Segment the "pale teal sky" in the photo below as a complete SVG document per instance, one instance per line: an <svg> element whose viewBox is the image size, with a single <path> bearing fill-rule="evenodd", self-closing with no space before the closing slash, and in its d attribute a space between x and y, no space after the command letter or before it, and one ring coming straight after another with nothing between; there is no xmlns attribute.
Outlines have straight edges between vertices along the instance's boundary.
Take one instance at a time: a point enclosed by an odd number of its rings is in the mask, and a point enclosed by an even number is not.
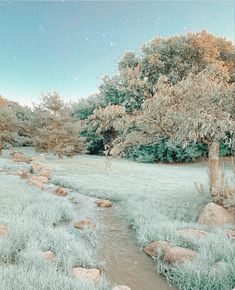
<svg viewBox="0 0 235 290"><path fill-rule="evenodd" d="M139 53L141 45L156 36L166 36L205 29L217 35L234 40L234 1L155 1L151 2L143 1L113 1L75 2L61 1L55 2L43 1L39 2L33 1L10 1L0 2L0 94L8 98L13 99L25 104L38 101L41 93L50 90L58 90L66 100L75 100L79 97L88 95L97 91L102 75L115 72L117 59L127 50L133 50Z"/></svg>

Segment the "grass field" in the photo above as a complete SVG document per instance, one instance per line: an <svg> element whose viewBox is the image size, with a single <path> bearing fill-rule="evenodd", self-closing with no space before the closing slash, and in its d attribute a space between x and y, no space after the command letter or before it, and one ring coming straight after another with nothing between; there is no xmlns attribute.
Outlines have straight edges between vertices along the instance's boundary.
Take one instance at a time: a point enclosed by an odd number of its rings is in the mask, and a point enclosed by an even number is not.
<svg viewBox="0 0 235 290"><path fill-rule="evenodd" d="M195 260L166 268L159 258L156 262L157 271L164 273L169 282L174 284L181 289L196 290L200 289L211 290L229 290L235 286L235 270L234 266L235 254L234 244L224 233L222 228L209 228L197 225L196 221L201 211L210 198L207 194L198 193L193 182L207 184L207 163L198 163L187 165L140 164L125 160L113 160L109 163L104 157L90 156L78 156L71 159L59 159L47 154L45 162L55 167L52 183L75 189L81 194L98 197L108 198L121 203L124 215L135 231L141 248L154 240L166 240L175 245L187 247L197 250L199 254ZM5 240L1 240L0 249L1 257L14 258L14 264L6 267L0 273L0 277L4 282L7 290L14 276L18 282L24 276L22 289L64 289L64 285L68 285L66 289L77 289L78 282L71 278L68 270L76 263L89 266L95 264L87 253L87 250L81 250L82 244L76 243L73 237L61 229L57 229L52 226L64 220L72 219L70 206L66 201L62 202L58 198L29 187L15 177L3 177L1 188L1 197L4 201L0 206L1 223L6 223L12 229L12 233ZM190 228L208 230L210 234L199 240L186 241L177 235L177 229ZM37 254L39 250L46 250L50 248L58 255L58 262L56 267L45 263ZM56 280L60 288L49 288ZM228 175L232 172L228 165L225 170ZM51 273L50 279L46 278L49 272ZM40 278L35 282L36 274ZM79 286L81 290L89 288ZM27 149L28 155L33 153ZM99 289L107 289L101 285ZM56 271L58 265L60 270ZM68 249L65 245L69 245Z"/></svg>
<svg viewBox="0 0 235 290"><path fill-rule="evenodd" d="M73 210L68 200L53 195L29 185L17 176L0 174L0 224L6 225L9 229L8 235L4 236L0 236L0 278L1 284L0 289L5 290L44 290L48 289L53 290L63 289L98 290L106 290L110 288L106 282L102 281L96 286L82 282L71 276L71 268L75 266L80 266L90 267L97 266L97 262L92 259L92 250L82 238L66 231L63 227L56 227L63 222L68 222L74 219ZM25 168L25 165L16 165L11 163L7 160L0 159L0 167L10 170L20 169ZM55 261L49 262L43 258L41 252L51 250L56 256Z"/></svg>
<svg viewBox="0 0 235 290"><path fill-rule="evenodd" d="M108 163L101 157L82 156L74 158L73 161L66 160L55 160L51 163L57 167L53 181L59 184L77 189L80 193L111 199L121 202L126 217L136 232L141 247L155 240L169 240L173 245L189 247L199 252L198 258L192 261L168 269L158 260L158 270L165 273L167 279L181 289L218 289L224 290L231 289L235 284L235 271L234 267L235 253L234 243L224 234L223 229L209 228L197 225L196 221L202 209L210 199L209 195L198 193L193 182L204 184L205 188L208 180L207 163L198 163L186 165L140 164L124 160L114 160ZM177 229L190 228L207 230L211 233L206 237L200 240L185 241L177 235ZM227 175L231 177L232 170L229 164L226 168ZM213 267L219 261L219 274Z"/></svg>

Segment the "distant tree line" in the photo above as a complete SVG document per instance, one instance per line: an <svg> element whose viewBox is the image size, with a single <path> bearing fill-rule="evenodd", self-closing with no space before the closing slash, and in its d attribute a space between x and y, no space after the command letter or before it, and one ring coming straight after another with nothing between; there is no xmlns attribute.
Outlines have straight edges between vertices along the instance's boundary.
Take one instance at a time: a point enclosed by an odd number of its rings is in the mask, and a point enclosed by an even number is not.
<svg viewBox="0 0 235 290"><path fill-rule="evenodd" d="M116 74L111 76L105 76L99 88L99 93L72 104L65 104L57 93L50 93L44 96L40 105L31 110L16 103L0 100L0 124L1 136L5 144L29 146L33 145L39 150L52 151L61 156L70 156L77 153L86 152L93 154L101 154L108 150L111 155L117 155L143 162L188 162L210 155L211 191L216 190L216 182L218 175L218 166L219 154L223 156L232 154L235 128L235 49L233 43L223 38L214 36L206 31L197 33L191 33L164 38L155 38L143 46L141 54L137 56L134 52L126 52L118 63L118 69Z"/></svg>

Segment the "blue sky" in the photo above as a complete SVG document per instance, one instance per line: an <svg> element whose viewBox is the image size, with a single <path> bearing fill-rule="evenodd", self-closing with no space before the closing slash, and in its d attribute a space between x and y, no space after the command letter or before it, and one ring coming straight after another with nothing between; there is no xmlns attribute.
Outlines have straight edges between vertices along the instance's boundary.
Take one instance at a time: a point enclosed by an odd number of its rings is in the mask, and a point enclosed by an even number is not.
<svg viewBox="0 0 235 290"><path fill-rule="evenodd" d="M41 93L56 89L66 100L75 100L79 97L86 96L97 91L102 75L115 72L117 61L126 50L133 50L139 53L141 45L156 36L161 36L165 37L170 35L205 29L217 35L234 40L234 1L155 1L151 2L143 1L116 1L72 2L64 1L52 2L46 1L38 2L34 1L0 2L0 94L10 99L16 100L24 104L28 104L39 101Z"/></svg>

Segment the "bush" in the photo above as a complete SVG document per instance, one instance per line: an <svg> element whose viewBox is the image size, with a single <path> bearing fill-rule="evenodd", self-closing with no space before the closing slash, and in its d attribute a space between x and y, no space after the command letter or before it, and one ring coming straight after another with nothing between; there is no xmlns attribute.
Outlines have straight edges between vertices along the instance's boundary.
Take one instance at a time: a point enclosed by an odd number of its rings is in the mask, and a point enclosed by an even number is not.
<svg viewBox="0 0 235 290"><path fill-rule="evenodd" d="M126 150L125 155L128 159L134 160L138 162L146 163L161 162L165 163L182 162L191 162L197 159L209 156L208 155L208 145L201 143L192 143L187 146L184 149L183 146L179 144L172 144L166 140L162 140L161 142L150 145L141 145L134 147L130 147ZM226 156L231 155L231 147L225 143L221 143L220 150L220 156Z"/></svg>

